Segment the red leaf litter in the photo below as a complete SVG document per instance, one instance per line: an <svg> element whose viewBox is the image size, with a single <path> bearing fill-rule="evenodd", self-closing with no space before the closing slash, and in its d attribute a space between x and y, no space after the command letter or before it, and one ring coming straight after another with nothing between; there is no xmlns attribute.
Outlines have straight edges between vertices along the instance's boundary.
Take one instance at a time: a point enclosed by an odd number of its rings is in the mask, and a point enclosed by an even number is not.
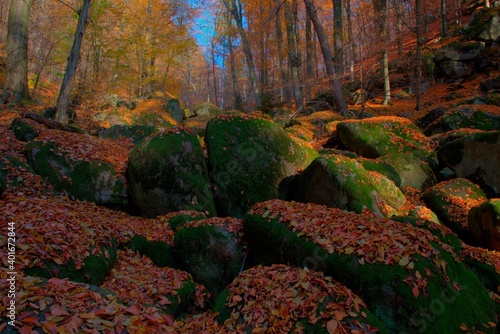
<svg viewBox="0 0 500 334"><path fill-rule="evenodd" d="M229 293L225 304L233 309L231 316L224 324L224 328L230 333L245 333L249 326L253 326L253 333L287 333L295 326L296 332L303 332L303 325L296 322L302 318L312 325L318 324L322 327L326 327L329 333L375 333L379 331L361 322L367 315L360 307L366 307L362 299L356 295L349 289L318 272L289 267L285 265L273 265L269 267L256 266L242 273L228 286ZM326 299L332 299L325 304Z"/></svg>
<svg viewBox="0 0 500 334"><path fill-rule="evenodd" d="M95 162L103 161L112 164L117 172L124 173L127 167L128 156L134 145L130 139L126 138L122 138L118 140L113 140L101 138L84 134L79 134L58 130L49 130L40 134L34 141L41 142L53 142L58 148L60 153L65 155L70 158L76 160L83 160L89 162Z"/></svg>
<svg viewBox="0 0 500 334"><path fill-rule="evenodd" d="M174 333L174 319L169 315L162 313L160 309L136 303L131 306L121 304L117 297L112 294L104 295L96 292L96 289L84 284L72 282L66 279L51 278L47 281L36 277L17 276L16 281L17 295L16 308L17 316L15 324L19 333L31 333L36 330L48 333L121 333L125 331L129 333ZM2 291L7 291L8 285L6 274L2 270L0 284ZM9 302L8 296L3 296L0 311L3 315Z"/></svg>
<svg viewBox="0 0 500 334"><path fill-rule="evenodd" d="M191 277L187 272L171 268L161 268L154 265L152 261L148 257L140 255L131 250L119 250L118 255L110 274L105 280L101 287L118 293L117 298L127 305L131 306L137 304L153 306L154 305L161 308L166 307L172 303L173 298L177 298L177 291L182 288L185 283L193 281Z"/></svg>

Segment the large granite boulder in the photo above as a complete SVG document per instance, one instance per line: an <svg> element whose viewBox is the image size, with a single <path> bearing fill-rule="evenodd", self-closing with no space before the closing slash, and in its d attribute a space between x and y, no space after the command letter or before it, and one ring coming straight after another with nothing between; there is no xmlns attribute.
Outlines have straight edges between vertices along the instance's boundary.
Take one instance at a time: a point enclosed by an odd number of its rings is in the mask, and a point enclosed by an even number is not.
<svg viewBox="0 0 500 334"><path fill-rule="evenodd" d="M434 212L442 223L448 227L463 239L469 242L471 240L470 229L468 222L468 214L470 209L475 206L480 204L487 199L483 192L478 186L466 179L457 178L449 181L441 182L425 191L422 196L426 206Z"/></svg>
<svg viewBox="0 0 500 334"><path fill-rule="evenodd" d="M242 220L234 218L220 218L216 217L210 219L194 221L185 224L175 233L175 246L177 257L182 268L191 274L196 281L203 284L213 293L218 294L223 291L230 282L239 274L244 262L243 246L242 241L243 231Z"/></svg>
<svg viewBox="0 0 500 334"><path fill-rule="evenodd" d="M438 165L435 150L434 152L432 141L428 138L409 120L405 118L395 117L375 117L366 119L345 121L338 123L337 130L339 136L343 144L350 150L366 158L377 158L384 155L394 153L400 153L411 154L428 163L433 170L436 170Z"/></svg>
<svg viewBox="0 0 500 334"><path fill-rule="evenodd" d="M451 142L444 145L438 151L440 162L451 169L457 177L466 178L479 185L489 197L500 197L500 131L491 131L493 132L476 133Z"/></svg>
<svg viewBox="0 0 500 334"><path fill-rule="evenodd" d="M486 201L480 205L471 208L468 214L468 223L473 239L482 247L493 250L500 251L500 199L497 198Z"/></svg>
<svg viewBox="0 0 500 334"><path fill-rule="evenodd" d="M420 190L424 190L436 184L437 180L434 173L427 163L412 155L400 153L395 153L383 156L377 159L393 166L396 170L399 176L401 181L399 185L401 187L412 187Z"/></svg>
<svg viewBox="0 0 500 334"><path fill-rule="evenodd" d="M205 139L208 148L210 175L214 183L216 203L219 215L223 216L242 217L251 206L260 201L278 197L278 186L285 177L296 174L298 170L304 169L317 156L317 152L305 142L290 137L279 127L271 121L253 117L232 115L233 116L221 116L214 119L208 124Z"/></svg>
<svg viewBox="0 0 500 334"><path fill-rule="evenodd" d="M127 176L129 182L131 198L143 217L153 217L171 212L185 210L192 210L205 212L209 215L215 215L215 208L212 195L209 186L206 162L199 138L188 129L180 128L175 128L168 130L162 131L146 140L134 148L129 157Z"/></svg>
<svg viewBox="0 0 500 334"><path fill-rule="evenodd" d="M90 201L98 204L122 207L128 205L127 184L124 174L126 166L126 160L130 148L113 141L82 134L70 133L58 130L50 130L42 133L28 144L26 150L26 155L29 165L58 191L64 192L77 199Z"/></svg>
<svg viewBox="0 0 500 334"><path fill-rule="evenodd" d="M331 207L354 211L360 213L366 208L381 216L389 216L404 205L406 201L405 197L398 187L390 180L382 174L366 170L358 161L345 156L331 155L315 159L296 179L293 184L288 185L292 188L288 193L292 195L288 198L297 201L324 205Z"/></svg>

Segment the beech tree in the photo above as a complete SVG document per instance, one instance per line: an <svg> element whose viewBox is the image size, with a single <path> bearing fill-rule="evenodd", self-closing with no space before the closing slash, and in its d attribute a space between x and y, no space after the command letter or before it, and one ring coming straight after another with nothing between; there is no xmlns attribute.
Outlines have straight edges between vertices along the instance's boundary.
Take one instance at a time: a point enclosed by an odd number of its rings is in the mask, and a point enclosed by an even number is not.
<svg viewBox="0 0 500 334"><path fill-rule="evenodd" d="M0 100L0 105L9 102L18 102L25 99L29 99L28 78L28 32L30 12L33 0L11 0L8 17L6 55L6 66L7 82Z"/></svg>
<svg viewBox="0 0 500 334"><path fill-rule="evenodd" d="M304 0L305 5L314 27L322 51L326 69L334 99L336 108L340 115L345 116L348 114L348 109L342 93L342 85L339 79L335 75L335 71L333 59L328 40L328 38L325 32L322 24L318 17L316 8L314 4L313 0Z"/></svg>
<svg viewBox="0 0 500 334"><path fill-rule="evenodd" d="M390 84L389 71L388 48L388 13L387 0L373 0L373 4L375 15L375 24L377 31L377 37L380 38L379 43L382 45L382 49L380 53L380 61L381 73L384 83L384 99L382 103L384 106L387 105L391 97Z"/></svg>
<svg viewBox="0 0 500 334"><path fill-rule="evenodd" d="M67 65L59 93L56 106L56 112L55 119L62 124L68 124L69 120L68 117L69 113L68 112L70 100L70 96L78 63L80 56L80 52L84 34L88 21L89 14L91 6L91 0L83 0L83 5L79 12L79 17L72 48L69 56Z"/></svg>
<svg viewBox="0 0 500 334"><path fill-rule="evenodd" d="M249 74L251 84L253 89L255 101L258 108L261 106L261 96L256 73L254 60L249 39L243 25L243 13L242 4L234 0L222 0L227 9L232 15L236 24L237 29L241 39L247 63Z"/></svg>

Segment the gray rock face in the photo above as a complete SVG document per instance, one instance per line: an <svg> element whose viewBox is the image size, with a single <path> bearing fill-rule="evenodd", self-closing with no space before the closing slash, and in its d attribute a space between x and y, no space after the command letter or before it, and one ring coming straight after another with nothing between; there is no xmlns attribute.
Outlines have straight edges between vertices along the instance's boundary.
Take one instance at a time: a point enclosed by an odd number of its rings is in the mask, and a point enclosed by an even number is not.
<svg viewBox="0 0 500 334"><path fill-rule="evenodd" d="M481 187L489 197L500 197L500 131L492 131L490 132L477 133L451 142L441 147L438 153L441 162L447 166L459 177L470 179Z"/></svg>

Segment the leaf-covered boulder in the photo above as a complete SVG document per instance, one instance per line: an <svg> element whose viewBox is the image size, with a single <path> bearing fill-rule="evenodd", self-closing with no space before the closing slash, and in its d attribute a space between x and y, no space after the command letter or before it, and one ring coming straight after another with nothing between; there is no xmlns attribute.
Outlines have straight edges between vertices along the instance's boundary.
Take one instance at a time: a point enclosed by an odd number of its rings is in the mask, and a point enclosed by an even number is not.
<svg viewBox="0 0 500 334"><path fill-rule="evenodd" d="M110 140L102 139L87 135L71 133L57 130L51 130L42 133L28 144L26 151L27 160L33 169L59 191L64 192L77 199L90 201L103 205L113 205L121 207L128 205L127 184L124 174L126 166L126 161L130 148Z"/></svg>
<svg viewBox="0 0 500 334"><path fill-rule="evenodd" d="M103 138L107 138L117 140L121 138L129 138L136 144L138 144L145 140L145 139L158 131L156 127L151 125L135 125L131 126L125 125L114 125L109 128L103 130L99 132L99 137Z"/></svg>
<svg viewBox="0 0 500 334"><path fill-rule="evenodd" d="M205 140L208 147L210 175L214 183L216 195L215 199L219 215L223 216L242 217L251 206L260 201L278 197L278 186L285 177L296 174L298 170L303 169L317 156L317 152L305 143L297 139L290 138L284 131L271 121L248 116L219 116L208 123Z"/></svg>
<svg viewBox="0 0 500 334"><path fill-rule="evenodd" d="M472 238L482 247L493 250L500 251L500 199L493 199L486 201L480 205L471 208L468 214L468 225L470 229Z"/></svg>
<svg viewBox="0 0 500 334"><path fill-rule="evenodd" d="M51 278L47 280L38 277L22 276L16 276L16 320L14 328L6 323L12 319L5 317L6 313L2 311L0 330L3 334L32 333L134 333L142 332L151 333L174 333L172 326L175 321L171 315L159 312L157 308L138 303L131 306L124 305L117 294L92 285L74 282L67 279ZM3 277L3 270L0 277L0 289L7 292L10 282ZM3 305L8 305L9 301L6 293Z"/></svg>
<svg viewBox="0 0 500 334"><path fill-rule="evenodd" d="M127 175L130 191L130 196L143 217L152 217L182 210L192 210L205 212L209 215L215 215L215 210L213 197L209 188L207 169L204 153L198 137L189 130L184 128L173 128L173 129L161 131L134 148L129 157Z"/></svg>
<svg viewBox="0 0 500 334"><path fill-rule="evenodd" d="M185 224L176 232L174 240L177 257L182 268L190 273L196 281L201 283L215 294L220 293L238 274L243 265L242 222L240 219L232 218L217 218L195 221Z"/></svg>
<svg viewBox="0 0 500 334"><path fill-rule="evenodd" d="M68 278L74 281L99 285L108 274L115 260L117 245L111 229L106 224L109 219L109 215L103 215L98 219L88 213L101 211L95 204L86 202L73 202L66 198L51 197L39 198L25 198L14 195L6 196L0 203L0 224L6 227L8 222L15 222L16 237L19 242L16 249L17 271L30 276ZM7 243L1 243L2 253L7 254Z"/></svg>
<svg viewBox="0 0 500 334"><path fill-rule="evenodd" d="M364 300L344 286L319 272L276 264L271 266L257 266L242 272L217 299L213 312L219 312L217 319L220 323L224 322L224 332L237 333L243 332L288 333L302 332L311 333L388 333L380 320L367 309Z"/></svg>
<svg viewBox="0 0 500 334"><path fill-rule="evenodd" d="M442 163L453 171L457 177L466 178L481 186L489 197L500 197L500 179L498 166L500 166L500 131L493 131L473 134L451 142L441 147L438 152L439 158Z"/></svg>
<svg viewBox="0 0 500 334"><path fill-rule="evenodd" d="M137 304L149 307L154 307L168 314L177 315L183 313L194 296L196 287L190 275L186 272L177 269L169 268L162 268L155 266L149 258L140 255L130 250L119 251L116 262L110 274L102 284L101 287L105 289L116 293L119 300L126 306L133 307Z"/></svg>
<svg viewBox="0 0 500 334"><path fill-rule="evenodd" d="M29 121L24 120L19 118L17 118L12 121L10 128L14 133L17 139L24 142L27 142L37 137L38 133L34 127L29 124Z"/></svg>
<svg viewBox="0 0 500 334"><path fill-rule="evenodd" d="M343 121L337 124L337 132L343 144L350 150L364 157L374 159L387 154L398 153L411 154L428 163L433 170L437 169L437 158L431 140L424 135L411 121L405 118L395 117L373 117L368 119Z"/></svg>
<svg viewBox="0 0 500 334"><path fill-rule="evenodd" d="M427 163L412 155L399 153L385 155L379 158L380 161L390 164L395 168L401 180L400 187L412 187L420 190L424 190L436 184L437 180L434 173Z"/></svg>
<svg viewBox="0 0 500 334"><path fill-rule="evenodd" d="M297 178L292 187L290 198L296 201L325 205L329 207L339 208L360 213L366 208L381 216L389 216L404 205L406 201L405 197L398 187L390 180L381 174L367 170L355 160L339 154L316 158Z"/></svg>
<svg viewBox="0 0 500 334"><path fill-rule="evenodd" d="M11 191L20 192L27 196L29 195L42 194L47 195L54 194L54 189L50 184L42 180L42 178L26 163L16 157L9 154L0 156L0 195L9 188Z"/></svg>
<svg viewBox="0 0 500 334"><path fill-rule="evenodd" d="M477 185L466 179L459 178L448 181L442 182L428 189L423 193L422 197L427 207L434 212L442 223L467 241L471 241L471 236L468 221L468 213L471 208L486 201L486 197L481 189Z"/></svg>
<svg viewBox="0 0 500 334"><path fill-rule="evenodd" d="M429 231L366 213L357 214L312 204L304 204L274 200L254 205L244 221L244 231L255 261L264 265L287 263L323 272L361 296L369 310L382 321L389 333L458 333L463 327L479 329L489 334L495 331L489 326L495 322L495 314L487 290L477 277L465 267L449 244L443 242Z"/></svg>

